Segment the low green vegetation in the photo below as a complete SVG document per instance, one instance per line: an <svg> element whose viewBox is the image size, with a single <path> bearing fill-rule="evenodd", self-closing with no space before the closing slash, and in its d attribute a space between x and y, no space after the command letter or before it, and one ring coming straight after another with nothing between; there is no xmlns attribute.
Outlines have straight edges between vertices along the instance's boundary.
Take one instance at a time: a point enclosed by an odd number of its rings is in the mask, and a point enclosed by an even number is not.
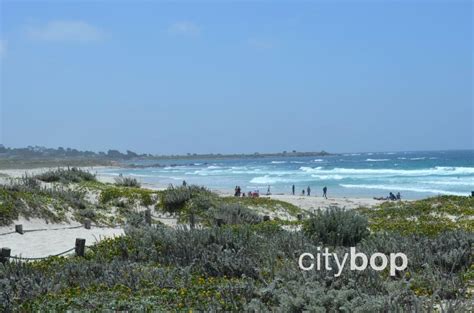
<svg viewBox="0 0 474 313"><path fill-rule="evenodd" d="M55 182L66 183L64 184L73 183L77 183L85 181L97 181L95 176L89 172L76 167L71 167L73 168L67 167L69 168L59 168L55 170L48 171L44 173L37 175L33 177L41 181L50 183Z"/></svg>
<svg viewBox="0 0 474 313"><path fill-rule="evenodd" d="M68 214L81 223L85 218L90 219L98 223L112 224L123 221L126 215L136 206L151 206L157 203L157 193L152 191L135 187L127 187L101 183L96 180L95 176L86 171L75 168L60 168L32 177L26 176L20 179L13 179L8 183L0 186L0 226L9 225L21 216L28 218L41 218L51 222L68 221ZM88 197L89 192L98 193L97 201Z"/></svg>
<svg viewBox="0 0 474 313"><path fill-rule="evenodd" d="M174 311L326 312L420 312L425 311L468 312L472 307L474 274L473 257L474 234L472 227L473 199L465 197L440 197L417 201L386 203L377 208L348 211L336 207L308 215L301 221L294 218L287 220L274 218L270 221L263 221L263 213L283 211L292 217L302 213L300 209L284 202L267 199L221 197L204 188L195 186L173 187L160 191L83 180L74 187L68 185L67 192L92 193L97 195L97 205L85 207L97 215L103 210L120 209L127 223L124 236L106 239L88 249L85 257L52 257L41 261L25 263L10 262L0 266L0 311L11 312L76 311ZM342 257L352 246L364 254L404 252L409 260L407 268L390 277L388 269L378 271L368 268L363 271L352 271L347 265L337 277L334 258L319 270L302 271L298 266L298 257L305 252L316 254L322 246ZM26 179L14 188L3 186L0 208L4 208L5 198L8 203L43 194L50 201L72 201L66 195L52 193L39 186L37 180ZM152 207L159 213L174 214L182 224L174 228L158 223L148 226L143 215L132 208L138 205ZM438 223L442 219L450 219L450 223Z"/></svg>
<svg viewBox="0 0 474 313"><path fill-rule="evenodd" d="M14 180L9 184L0 185L0 225L9 225L21 215L28 218L35 217L44 219L48 221L57 222L66 220L66 213L70 208L76 211L79 216L90 209L90 204L85 200L83 192L73 190L59 186L55 186L50 188L42 187L36 179L31 177L24 177L20 179Z"/></svg>
<svg viewBox="0 0 474 313"><path fill-rule="evenodd" d="M216 224L216 219L225 224L252 224L262 220L262 216L277 212L282 212L291 217L295 217L303 211L294 205L282 201L266 198L222 197L210 191L203 187L195 186L180 186L178 187L171 187L159 193L160 200L156 206L156 210L173 214L178 217L180 221L187 222L192 218L195 223L199 223L207 226Z"/></svg>
<svg viewBox="0 0 474 313"><path fill-rule="evenodd" d="M124 177L120 176L115 179L115 184L116 186L131 187L140 188L141 186L141 185L137 179L129 177Z"/></svg>
<svg viewBox="0 0 474 313"><path fill-rule="evenodd" d="M287 202L282 201L269 198L265 197L224 197L220 200L229 204L236 203L241 204L253 208L261 208L269 210L270 212L274 212L280 210L287 212L291 216L295 217L303 211L296 206Z"/></svg>
<svg viewBox="0 0 474 313"><path fill-rule="evenodd" d="M391 202L385 202L376 209L363 208L358 211L369 218L371 232L398 232L404 234L417 234L433 236L448 230L463 230L469 232L474 232L474 197L448 196L440 196L421 200L402 202L403 201Z"/></svg>
<svg viewBox="0 0 474 313"><path fill-rule="evenodd" d="M121 187L110 185L104 188L100 193L99 202L105 205L115 201L115 203L122 201L126 201L127 204L137 204L145 206L151 206L156 202L153 197L156 193L150 190L142 189L134 187Z"/></svg>

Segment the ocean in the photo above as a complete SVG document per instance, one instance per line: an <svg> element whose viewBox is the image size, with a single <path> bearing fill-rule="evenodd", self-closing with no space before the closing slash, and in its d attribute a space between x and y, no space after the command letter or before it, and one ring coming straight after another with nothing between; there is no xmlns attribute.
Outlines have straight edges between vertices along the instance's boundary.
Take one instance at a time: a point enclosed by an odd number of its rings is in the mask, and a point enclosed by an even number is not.
<svg viewBox="0 0 474 313"><path fill-rule="evenodd" d="M195 159L159 160L160 167L132 168L107 168L98 170L99 175L116 176L121 174L137 178L141 182L164 188L170 184L180 185L184 179L189 184L203 185L211 189L232 192L237 185L245 192L257 190L265 194L269 186L272 193L281 193L290 194L293 183L298 194L309 186L314 196L322 196L322 187L327 186L329 196L342 197L374 197L387 196L389 192L400 193L404 199L415 199L439 195L470 195L474 188L474 150L456 151L349 153L320 157L280 157L220 159ZM143 165L157 162L155 161L132 162Z"/></svg>

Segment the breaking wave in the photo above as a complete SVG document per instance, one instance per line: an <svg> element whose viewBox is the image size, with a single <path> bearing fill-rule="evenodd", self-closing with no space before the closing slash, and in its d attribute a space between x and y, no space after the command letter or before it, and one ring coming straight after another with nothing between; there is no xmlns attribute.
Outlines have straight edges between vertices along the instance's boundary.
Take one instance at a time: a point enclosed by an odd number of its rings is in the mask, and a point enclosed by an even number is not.
<svg viewBox="0 0 474 313"><path fill-rule="evenodd" d="M357 184L340 184L341 187L348 188L374 189L387 190L395 192L400 191L406 191L437 194L464 196L467 195L466 193L449 191L438 189L423 188L395 185L379 185Z"/></svg>
<svg viewBox="0 0 474 313"><path fill-rule="evenodd" d="M368 162L378 162L391 161L388 159L371 159L369 158L365 160Z"/></svg>
<svg viewBox="0 0 474 313"><path fill-rule="evenodd" d="M384 176L428 176L439 175L437 176L456 175L458 176L463 175L470 175L474 174L474 167L444 167L438 166L433 168L419 169L408 170L396 169L368 169L364 168L360 169L349 168L345 168L323 169L320 167L313 168L309 167L300 167L301 171L314 174L341 174L358 176L359 175Z"/></svg>

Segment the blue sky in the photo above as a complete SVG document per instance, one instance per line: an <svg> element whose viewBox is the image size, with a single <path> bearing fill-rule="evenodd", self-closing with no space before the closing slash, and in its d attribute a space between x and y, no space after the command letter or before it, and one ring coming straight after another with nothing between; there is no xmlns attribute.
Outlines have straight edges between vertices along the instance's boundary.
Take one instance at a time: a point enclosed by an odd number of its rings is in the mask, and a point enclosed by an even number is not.
<svg viewBox="0 0 474 313"><path fill-rule="evenodd" d="M472 3L468 1L277 2L272 4L268 2L130 2L88 1L72 3L11 1L1 0L0 58L1 70L1 142L8 146L44 145L50 147L60 146L94 150L125 149L148 153L273 152L286 150L311 151L324 149L333 152L457 149L474 148L473 133Z"/></svg>

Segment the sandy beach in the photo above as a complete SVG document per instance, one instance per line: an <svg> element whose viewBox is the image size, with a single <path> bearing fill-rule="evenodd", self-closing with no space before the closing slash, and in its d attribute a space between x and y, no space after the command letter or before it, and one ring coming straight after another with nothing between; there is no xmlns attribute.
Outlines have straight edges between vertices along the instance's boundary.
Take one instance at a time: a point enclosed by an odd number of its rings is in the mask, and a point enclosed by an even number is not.
<svg viewBox="0 0 474 313"><path fill-rule="evenodd" d="M105 238L123 235L125 230L118 228L93 227L90 229L85 229L81 224L76 222L66 223L47 223L41 219L29 219L21 218L8 226L0 227L0 247L7 247L11 249L12 255L30 258L44 257L57 254L74 247L76 237L86 239L86 245L91 245ZM330 206L337 206L352 209L362 206L367 207L371 207L381 203L382 201L366 198L335 198L329 197L328 199L318 196L314 196L286 195L279 194L268 196L264 195L260 197L266 197L290 203L308 211L326 208ZM52 168L38 168L36 169L18 169L0 170L0 183L5 182L10 178L20 177L26 174L33 176L51 169ZM177 220L169 217L165 218L159 214L153 214L154 218L167 225L172 226L176 226ZM113 177L109 176L97 175L98 180L105 183L114 182ZM15 225L23 224L24 234L14 233ZM143 188L155 189L163 189L163 187L144 184ZM99 167L88 167L83 169L95 173ZM232 194L220 191L215 191L222 196L229 196ZM43 229L40 231L28 232L28 230L36 230Z"/></svg>
<svg viewBox="0 0 474 313"><path fill-rule="evenodd" d="M342 207L348 209L354 209L360 207L372 207L381 203L385 201L376 200L368 198L345 198L347 197L340 198L336 198L328 197L328 199L319 196L317 197L313 196L307 197L309 196L277 195L263 196L266 197L287 202L306 210L310 210L322 209L326 208L330 206L335 206Z"/></svg>

